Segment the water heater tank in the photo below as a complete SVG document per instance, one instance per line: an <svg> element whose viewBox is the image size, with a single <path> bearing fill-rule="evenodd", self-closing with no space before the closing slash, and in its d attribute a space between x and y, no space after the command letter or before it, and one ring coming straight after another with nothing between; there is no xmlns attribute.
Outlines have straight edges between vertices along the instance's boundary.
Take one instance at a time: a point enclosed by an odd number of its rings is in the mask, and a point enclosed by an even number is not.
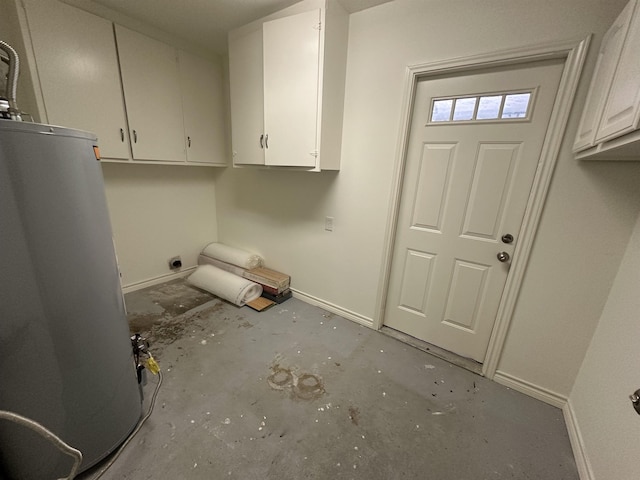
<svg viewBox="0 0 640 480"><path fill-rule="evenodd" d="M0 409L17 413L40 423L83 454L82 470L88 468L112 452L136 426L141 414L141 400L136 376L107 207L100 163L94 150L96 138L91 134L53 126L0 120ZM37 434L19 425L0 420L0 479L44 479L66 477L74 462Z"/></svg>

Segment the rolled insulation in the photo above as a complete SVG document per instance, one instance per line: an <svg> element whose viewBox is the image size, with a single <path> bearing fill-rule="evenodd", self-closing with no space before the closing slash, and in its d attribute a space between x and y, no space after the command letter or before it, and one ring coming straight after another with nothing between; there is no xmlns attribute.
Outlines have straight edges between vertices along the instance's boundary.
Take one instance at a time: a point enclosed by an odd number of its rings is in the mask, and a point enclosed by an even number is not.
<svg viewBox="0 0 640 480"><path fill-rule="evenodd" d="M221 261L230 264L247 269L257 268L263 266L264 262L261 256L240 249L228 246L217 242L213 242L206 246L201 253L201 254Z"/></svg>
<svg viewBox="0 0 640 480"><path fill-rule="evenodd" d="M197 287L207 291L238 306L243 306L247 303L261 296L262 292L262 286L233 274L220 269L211 265L200 265L193 274L188 277L188 282Z"/></svg>
<svg viewBox="0 0 640 480"><path fill-rule="evenodd" d="M198 265L212 265L220 269L236 275L244 278L245 269L232 264L228 263L222 261L202 254L198 255Z"/></svg>

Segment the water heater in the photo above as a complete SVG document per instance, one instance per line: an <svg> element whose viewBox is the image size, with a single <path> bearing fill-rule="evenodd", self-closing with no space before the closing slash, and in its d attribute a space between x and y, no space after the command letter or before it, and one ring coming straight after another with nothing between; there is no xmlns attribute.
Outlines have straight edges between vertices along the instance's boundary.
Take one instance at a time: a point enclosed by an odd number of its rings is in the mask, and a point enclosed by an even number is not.
<svg viewBox="0 0 640 480"><path fill-rule="evenodd" d="M0 119L0 409L16 413L37 421L84 455L81 470L92 466L115 449L135 427L141 415L141 403L104 190L103 179L94 135L60 127ZM36 433L16 424L0 420L0 479L42 479L66 477L73 462Z"/></svg>

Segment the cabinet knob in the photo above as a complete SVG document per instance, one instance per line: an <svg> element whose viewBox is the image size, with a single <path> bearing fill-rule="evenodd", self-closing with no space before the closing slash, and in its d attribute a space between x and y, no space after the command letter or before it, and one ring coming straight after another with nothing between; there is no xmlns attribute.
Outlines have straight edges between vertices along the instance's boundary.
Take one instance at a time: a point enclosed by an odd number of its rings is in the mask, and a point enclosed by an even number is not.
<svg viewBox="0 0 640 480"><path fill-rule="evenodd" d="M121 142L124 142L124 131L121 127L120 130Z"/></svg>
<svg viewBox="0 0 640 480"><path fill-rule="evenodd" d="M133 131L134 143L137 143L137 133L135 129Z"/></svg>
<svg viewBox="0 0 640 480"><path fill-rule="evenodd" d="M260 148L264 148L264 134L261 134L259 141L260 143Z"/></svg>
<svg viewBox="0 0 640 480"><path fill-rule="evenodd" d="M192 147L191 146L191 140L190 136L187 137L188 141L188 148Z"/></svg>
<svg viewBox="0 0 640 480"><path fill-rule="evenodd" d="M265 144L265 148L269 149L267 148L269 148L268 145L268 133L267 135L266 133L264 142Z"/></svg>

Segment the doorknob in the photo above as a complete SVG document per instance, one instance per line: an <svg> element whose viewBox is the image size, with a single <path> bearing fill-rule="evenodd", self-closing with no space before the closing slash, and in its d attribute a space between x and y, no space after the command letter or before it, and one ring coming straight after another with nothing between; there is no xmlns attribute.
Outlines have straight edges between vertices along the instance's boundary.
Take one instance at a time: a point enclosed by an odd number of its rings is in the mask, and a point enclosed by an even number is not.
<svg viewBox="0 0 640 480"><path fill-rule="evenodd" d="M501 237L502 242L506 244L510 244L512 243L514 239L513 235L509 234L506 234Z"/></svg>
<svg viewBox="0 0 640 480"><path fill-rule="evenodd" d="M510 255L506 252L502 251L504 252L499 252L497 255L497 259L501 262L505 262L509 261L510 257Z"/></svg>

